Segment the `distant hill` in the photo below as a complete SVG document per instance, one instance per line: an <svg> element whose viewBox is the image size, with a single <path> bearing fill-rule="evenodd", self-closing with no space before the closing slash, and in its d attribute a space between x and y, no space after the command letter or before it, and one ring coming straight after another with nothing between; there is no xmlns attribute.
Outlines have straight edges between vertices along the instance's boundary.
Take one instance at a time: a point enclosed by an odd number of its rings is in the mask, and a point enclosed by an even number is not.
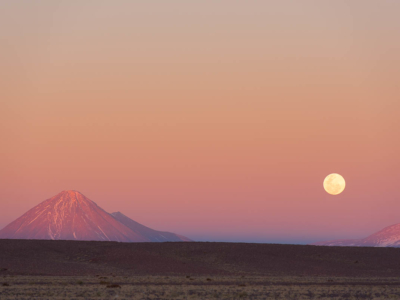
<svg viewBox="0 0 400 300"><path fill-rule="evenodd" d="M327 241L314 243L313 245L328 246L344 246L377 247L400 247L400 224L396 224L387 227L363 239L338 240Z"/></svg>
<svg viewBox="0 0 400 300"><path fill-rule="evenodd" d="M32 239L55 240L75 240L98 241L139 242L185 241L191 241L188 238L171 233L157 231L146 227L132 220L120 213L111 215L98 206L95 202L87 198L82 194L76 191L63 191L57 195L42 202L8 225L0 231L0 239Z"/></svg>

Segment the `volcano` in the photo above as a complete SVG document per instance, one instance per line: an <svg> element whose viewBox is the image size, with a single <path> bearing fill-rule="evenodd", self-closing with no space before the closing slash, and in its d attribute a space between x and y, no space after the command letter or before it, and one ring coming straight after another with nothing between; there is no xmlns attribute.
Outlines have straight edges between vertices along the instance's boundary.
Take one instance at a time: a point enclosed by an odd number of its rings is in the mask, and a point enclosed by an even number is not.
<svg viewBox="0 0 400 300"><path fill-rule="evenodd" d="M336 240L321 242L314 243L313 245L326 246L343 246L376 247L400 247L400 223L398 224L392 225L385 228L363 239L340 240Z"/></svg>
<svg viewBox="0 0 400 300"><path fill-rule="evenodd" d="M141 230L133 230L105 211L92 201L79 192L70 190L64 191L53 197L42 202L5 227L0 232L0 239L23 239L68 240L103 241L134 242L171 241L190 241L188 238L174 234L168 235L146 227L138 223ZM155 240L152 235L163 234L166 238L162 240ZM126 217L132 222L136 222Z"/></svg>

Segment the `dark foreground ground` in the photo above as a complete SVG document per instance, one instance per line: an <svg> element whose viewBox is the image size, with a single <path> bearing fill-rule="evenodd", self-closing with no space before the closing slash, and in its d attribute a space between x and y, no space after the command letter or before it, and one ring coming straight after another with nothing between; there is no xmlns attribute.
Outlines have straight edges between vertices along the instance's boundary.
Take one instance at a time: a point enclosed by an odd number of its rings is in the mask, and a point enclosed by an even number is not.
<svg viewBox="0 0 400 300"><path fill-rule="evenodd" d="M332 247L296 245L229 243L180 242L170 243L128 243L106 242L28 240L0 240L0 275L35 275L58 276L108 275L128 276L137 275L243 275L284 276L326 276L359 277L400 277L400 249L394 248L342 247Z"/></svg>
<svg viewBox="0 0 400 300"><path fill-rule="evenodd" d="M50 241L14 240L0 240L0 299L49 299L53 298L98 299L108 298L161 299L300 299L400 299L400 249L392 248L367 248L258 244L224 243L125 243L103 242Z"/></svg>
<svg viewBox="0 0 400 300"><path fill-rule="evenodd" d="M0 299L132 299L400 299L400 280L385 278L384 282L378 279L354 279L333 277L329 278L321 277L255 277L251 276L239 277L211 276L207 277L201 276L188 277L184 276L131 276L125 277L115 276L86 276L82 277L68 276L61 277L57 276L48 277L44 276L15 276L0 279Z"/></svg>

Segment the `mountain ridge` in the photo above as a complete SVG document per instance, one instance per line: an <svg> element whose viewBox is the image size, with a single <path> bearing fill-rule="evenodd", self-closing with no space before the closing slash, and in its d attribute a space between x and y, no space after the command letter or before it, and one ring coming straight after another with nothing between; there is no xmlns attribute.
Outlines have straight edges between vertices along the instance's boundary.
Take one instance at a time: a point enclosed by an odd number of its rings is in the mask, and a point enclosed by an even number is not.
<svg viewBox="0 0 400 300"><path fill-rule="evenodd" d="M325 241L314 243L311 245L324 246L346 246L369 247L400 247L400 223L395 224L386 227L381 230L374 233L362 239L353 239L337 240Z"/></svg>
<svg viewBox="0 0 400 300"><path fill-rule="evenodd" d="M121 223L129 228L136 233L147 238L152 242L178 241L191 241L191 240L183 236L173 233L161 231L157 231L141 224L131 219L118 211L118 212L111 213L111 217L112 216Z"/></svg>
<svg viewBox="0 0 400 300"><path fill-rule="evenodd" d="M31 239L72 240L95 241L139 242L152 242L151 238L141 235L120 222L113 216L101 208L93 201L86 197L80 192L72 190L65 190L54 196L45 200L29 210L24 214L0 230L0 239ZM156 230L151 229L155 235ZM167 238L163 241L170 241ZM178 241L185 241L183 238Z"/></svg>

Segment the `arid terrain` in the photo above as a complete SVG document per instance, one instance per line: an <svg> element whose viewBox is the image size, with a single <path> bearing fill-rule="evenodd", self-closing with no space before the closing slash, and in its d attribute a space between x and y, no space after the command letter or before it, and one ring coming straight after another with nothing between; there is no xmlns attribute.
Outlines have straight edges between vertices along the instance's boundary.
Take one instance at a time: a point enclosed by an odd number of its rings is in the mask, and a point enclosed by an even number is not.
<svg viewBox="0 0 400 300"><path fill-rule="evenodd" d="M152 299L302 299L400 299L400 249L393 248L342 247L260 244L183 242L171 243L129 243L33 240L0 240L0 299L64 298L87 299L117 298Z"/></svg>
<svg viewBox="0 0 400 300"><path fill-rule="evenodd" d="M0 299L97 299L233 299L389 299L400 299L400 280L393 278L378 279L368 278L315 277L257 276L148 276L30 276L7 276L0 279Z"/></svg>

